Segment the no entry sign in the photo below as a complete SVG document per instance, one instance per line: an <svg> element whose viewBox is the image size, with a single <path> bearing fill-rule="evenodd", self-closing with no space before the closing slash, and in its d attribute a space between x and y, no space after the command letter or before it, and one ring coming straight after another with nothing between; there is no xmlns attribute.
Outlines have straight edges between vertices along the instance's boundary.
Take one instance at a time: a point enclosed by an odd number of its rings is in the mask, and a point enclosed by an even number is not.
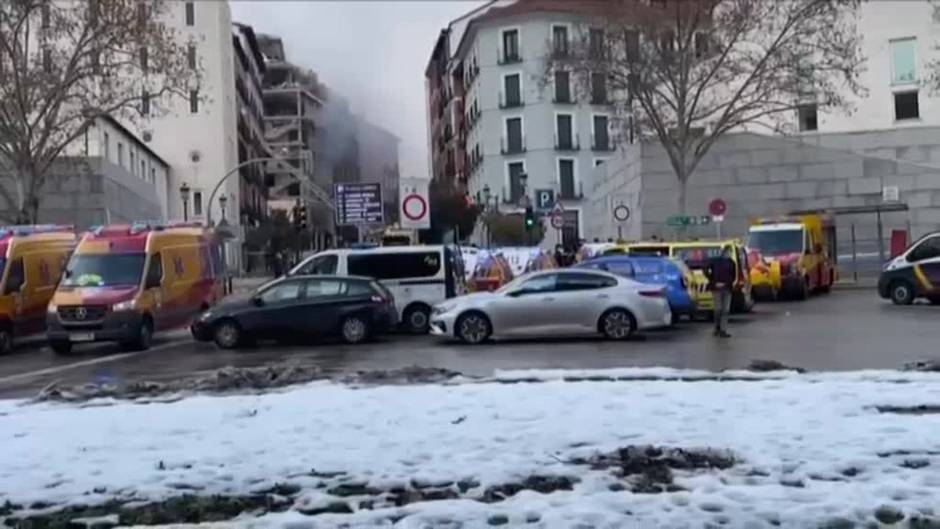
<svg viewBox="0 0 940 529"><path fill-rule="evenodd" d="M399 194L400 198L399 208L400 212L399 218L402 228L417 229L425 229L430 228L430 206L428 196L428 181L424 179L410 178L401 179Z"/></svg>

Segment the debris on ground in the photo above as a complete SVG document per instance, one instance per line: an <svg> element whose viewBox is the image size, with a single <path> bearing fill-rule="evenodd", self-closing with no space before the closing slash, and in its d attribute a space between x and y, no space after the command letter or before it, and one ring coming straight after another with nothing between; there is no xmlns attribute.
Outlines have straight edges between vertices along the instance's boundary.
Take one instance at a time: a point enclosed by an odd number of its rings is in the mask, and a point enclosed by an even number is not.
<svg viewBox="0 0 940 529"><path fill-rule="evenodd" d="M409 384L428 383L432 384L446 382L463 374L459 372L443 368L426 367L414 365L408 367L386 370L368 370L358 371L340 377L338 381L347 384L380 384L384 385L395 384Z"/></svg>
<svg viewBox="0 0 940 529"><path fill-rule="evenodd" d="M616 477L624 479L628 484L631 491L635 493L650 493L673 492L683 489L674 483L673 470L691 471L716 469L725 471L736 463L735 457L728 451L709 449L692 449L650 446L637 446L629 445L609 454L599 454L586 458L575 458L569 462L578 465L588 465L595 470L611 469Z"/></svg>
<svg viewBox="0 0 940 529"><path fill-rule="evenodd" d="M761 372L784 371L794 371L798 373L803 373L807 372L804 368L791 366L787 365L775 360L756 359L751 361L746 369L750 371Z"/></svg>

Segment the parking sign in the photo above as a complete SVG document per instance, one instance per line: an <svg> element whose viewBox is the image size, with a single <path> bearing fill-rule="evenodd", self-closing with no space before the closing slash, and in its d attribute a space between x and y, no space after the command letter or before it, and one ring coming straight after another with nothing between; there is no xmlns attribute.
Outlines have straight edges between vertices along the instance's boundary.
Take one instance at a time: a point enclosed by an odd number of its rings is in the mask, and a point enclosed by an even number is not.
<svg viewBox="0 0 940 529"><path fill-rule="evenodd" d="M554 205L554 189L535 189L535 210L541 213L547 213L551 211Z"/></svg>

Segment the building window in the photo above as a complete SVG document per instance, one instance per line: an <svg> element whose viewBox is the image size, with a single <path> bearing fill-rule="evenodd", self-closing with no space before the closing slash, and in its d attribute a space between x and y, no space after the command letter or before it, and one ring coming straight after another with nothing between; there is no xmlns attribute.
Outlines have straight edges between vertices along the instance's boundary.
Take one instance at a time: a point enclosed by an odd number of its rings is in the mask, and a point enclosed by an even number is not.
<svg viewBox="0 0 940 529"><path fill-rule="evenodd" d="M603 115L593 115L592 142L592 148L595 150L605 151L610 149L610 143L608 129L608 117Z"/></svg>
<svg viewBox="0 0 940 529"><path fill-rule="evenodd" d="M52 62L52 50L48 47L42 47L42 64L44 72L48 74L52 72L53 65Z"/></svg>
<svg viewBox="0 0 940 529"><path fill-rule="evenodd" d="M919 112L918 91L894 92L895 120L919 119Z"/></svg>
<svg viewBox="0 0 940 529"><path fill-rule="evenodd" d="M570 199L576 198L575 180L574 167L576 162L572 159L560 159L558 164L560 192L561 198Z"/></svg>
<svg viewBox="0 0 940 529"><path fill-rule="evenodd" d="M513 203L518 203L525 192L522 183L522 175L525 174L524 163L522 162L514 162L508 164L509 179L510 187L510 201Z"/></svg>
<svg viewBox="0 0 940 529"><path fill-rule="evenodd" d="M187 47L187 62L188 66L191 70L195 70L197 67L197 61L196 48L195 44L190 43Z"/></svg>
<svg viewBox="0 0 940 529"><path fill-rule="evenodd" d="M606 161L606 159L600 158L598 159L594 159L594 167L597 167L603 165Z"/></svg>
<svg viewBox="0 0 940 529"><path fill-rule="evenodd" d="M635 62L639 59L640 41L639 37L640 37L639 31L633 30L627 30L625 34L625 51L628 62Z"/></svg>
<svg viewBox="0 0 940 529"><path fill-rule="evenodd" d="M194 2L188 0L185 4L185 22L187 26L194 26L195 22L195 9Z"/></svg>
<svg viewBox="0 0 940 529"><path fill-rule="evenodd" d="M552 27L552 31L553 51L556 57L566 57L569 52L568 27L566 26L557 25Z"/></svg>
<svg viewBox="0 0 940 529"><path fill-rule="evenodd" d="M138 176L143 180L147 179L146 166L146 162L141 156L140 165L140 173Z"/></svg>
<svg viewBox="0 0 940 529"><path fill-rule="evenodd" d="M203 214L202 191L195 191L193 194L193 214L196 216L200 216Z"/></svg>
<svg viewBox="0 0 940 529"><path fill-rule="evenodd" d="M144 46L140 48L140 61L141 69L145 72L147 72L149 67L149 52L148 47Z"/></svg>
<svg viewBox="0 0 940 529"><path fill-rule="evenodd" d="M135 164L135 153L134 151L129 149L129 170L132 174L136 174L137 168Z"/></svg>
<svg viewBox="0 0 940 529"><path fill-rule="evenodd" d="M123 143L119 142L117 143L118 159L118 165L122 167L122 168L126 168L125 164L124 153L124 148Z"/></svg>
<svg viewBox="0 0 940 529"><path fill-rule="evenodd" d="M563 150L570 150L575 148L575 145L573 131L573 119L571 114L558 114L556 117L556 148Z"/></svg>
<svg viewBox="0 0 940 529"><path fill-rule="evenodd" d="M521 61L519 46L519 32L517 29L502 31L503 61L505 63Z"/></svg>
<svg viewBox="0 0 940 529"><path fill-rule="evenodd" d="M702 58L706 56L709 52L709 34L699 32L694 34L694 38L695 54L696 58Z"/></svg>
<svg viewBox="0 0 940 529"><path fill-rule="evenodd" d="M504 76L504 106L505 108L522 106L521 85L521 74L512 74Z"/></svg>
<svg viewBox="0 0 940 529"><path fill-rule="evenodd" d="M50 25L51 17L51 4L47 2L42 5L41 12L41 29L45 30L49 29Z"/></svg>
<svg viewBox="0 0 940 529"><path fill-rule="evenodd" d="M150 171L150 182L151 184L155 184L156 176L156 168L155 168L151 166Z"/></svg>
<svg viewBox="0 0 940 529"><path fill-rule="evenodd" d="M103 136L103 155L106 160L110 161L110 137L108 133L104 131Z"/></svg>
<svg viewBox="0 0 940 529"><path fill-rule="evenodd" d="M892 85L916 83L917 79L916 62L916 39L910 37L909 39L895 40L890 42L892 65Z"/></svg>
<svg viewBox="0 0 940 529"><path fill-rule="evenodd" d="M593 72L591 75L591 100L592 104L607 104L608 102L607 96L606 77L605 73Z"/></svg>
<svg viewBox="0 0 940 529"><path fill-rule="evenodd" d="M190 112L194 114L198 112L198 108L199 98L198 90L190 90L189 98Z"/></svg>
<svg viewBox="0 0 940 529"><path fill-rule="evenodd" d="M149 93L145 90L142 94L141 101L141 114L144 116L150 116L150 97Z"/></svg>
<svg viewBox="0 0 940 529"><path fill-rule="evenodd" d="M522 117L506 118L506 139L503 150L504 154L523 153L525 149L524 140L524 136L522 128Z"/></svg>
<svg viewBox="0 0 940 529"><path fill-rule="evenodd" d="M806 104L798 106L799 131L814 131L818 130L817 108L817 104Z"/></svg>
<svg viewBox="0 0 940 529"><path fill-rule="evenodd" d="M599 28L592 28L589 32L589 53L592 58L603 58L604 54L604 30Z"/></svg>
<svg viewBox="0 0 940 529"><path fill-rule="evenodd" d="M554 72L554 84L555 96L554 101L557 103L572 103L570 87L570 73L567 71L559 70Z"/></svg>

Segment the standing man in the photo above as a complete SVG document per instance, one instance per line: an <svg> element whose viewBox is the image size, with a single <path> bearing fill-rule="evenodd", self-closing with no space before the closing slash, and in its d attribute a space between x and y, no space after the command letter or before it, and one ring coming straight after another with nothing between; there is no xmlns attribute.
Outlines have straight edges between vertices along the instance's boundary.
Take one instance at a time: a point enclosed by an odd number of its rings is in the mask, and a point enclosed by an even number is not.
<svg viewBox="0 0 940 529"><path fill-rule="evenodd" d="M736 265L731 256L731 247L724 246L720 255L710 258L705 272L709 281L708 288L712 292L714 301L714 317L715 325L714 336L725 338L732 336L727 332L733 285L737 274Z"/></svg>

